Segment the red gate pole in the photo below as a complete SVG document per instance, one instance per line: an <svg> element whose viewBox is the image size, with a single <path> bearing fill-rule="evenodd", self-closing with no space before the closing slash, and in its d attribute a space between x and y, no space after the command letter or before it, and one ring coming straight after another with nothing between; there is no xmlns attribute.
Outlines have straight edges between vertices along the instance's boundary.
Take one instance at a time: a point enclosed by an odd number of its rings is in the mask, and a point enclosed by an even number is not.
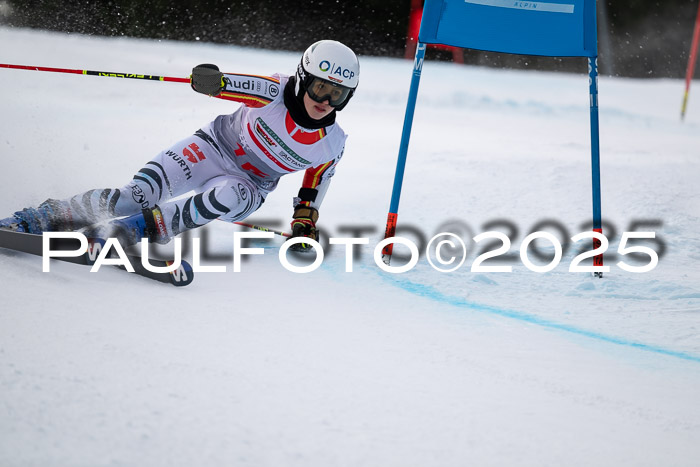
<svg viewBox="0 0 700 467"><path fill-rule="evenodd" d="M698 52L698 44L700 41L700 2L698 8L698 12L696 19L693 36L690 55L689 58L686 73L686 85L682 103L681 114L681 118L684 119L691 82L692 81Z"/></svg>

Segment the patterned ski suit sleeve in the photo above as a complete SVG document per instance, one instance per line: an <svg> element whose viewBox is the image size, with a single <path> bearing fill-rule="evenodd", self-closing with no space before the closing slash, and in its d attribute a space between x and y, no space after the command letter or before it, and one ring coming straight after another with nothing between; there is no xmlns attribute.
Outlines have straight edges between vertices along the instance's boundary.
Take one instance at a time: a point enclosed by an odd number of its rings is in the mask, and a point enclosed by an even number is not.
<svg viewBox="0 0 700 467"><path fill-rule="evenodd" d="M282 90L280 84L280 80L278 75L274 75L270 77L264 76L241 74L232 74L224 73L225 88L217 97L221 99L239 102L249 107L262 107L268 104L276 98Z"/></svg>
<svg viewBox="0 0 700 467"><path fill-rule="evenodd" d="M336 167L342 155L319 166L306 169L301 188L299 192L299 201L297 205L309 206L318 210L327 192L331 179L335 172Z"/></svg>

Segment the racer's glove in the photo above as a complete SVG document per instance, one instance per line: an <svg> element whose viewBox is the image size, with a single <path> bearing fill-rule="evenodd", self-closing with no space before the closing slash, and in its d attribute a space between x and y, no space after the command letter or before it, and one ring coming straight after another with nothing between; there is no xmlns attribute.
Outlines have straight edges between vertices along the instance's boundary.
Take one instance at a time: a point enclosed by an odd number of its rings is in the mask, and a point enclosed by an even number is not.
<svg viewBox="0 0 700 467"><path fill-rule="evenodd" d="M307 237L314 240L318 240L318 231L316 227L316 223L319 215L318 210L314 208L301 205L298 205L295 210L291 224L292 232L292 238L299 237ZM311 245L306 243L297 243L289 248L294 251L300 251L304 252L312 249Z"/></svg>
<svg viewBox="0 0 700 467"><path fill-rule="evenodd" d="M212 64L201 64L193 68L190 80L192 89L197 92L211 96L218 96L225 88L224 76L217 66Z"/></svg>

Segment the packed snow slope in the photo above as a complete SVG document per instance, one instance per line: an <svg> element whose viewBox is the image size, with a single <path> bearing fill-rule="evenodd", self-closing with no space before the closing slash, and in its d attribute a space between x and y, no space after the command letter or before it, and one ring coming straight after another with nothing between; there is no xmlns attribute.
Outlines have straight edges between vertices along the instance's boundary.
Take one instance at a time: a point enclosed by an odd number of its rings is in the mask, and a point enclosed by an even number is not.
<svg viewBox="0 0 700 467"><path fill-rule="evenodd" d="M203 265L226 267L226 272L198 273L192 285L179 289L107 267L94 274L84 267L54 261L44 274L40 258L0 249L0 466L106 465L395 466L531 465L536 466L693 466L700 460L700 200L697 187L700 165L700 84L695 82L685 123L679 120L682 81L600 78L601 166L605 233L611 238L603 280L568 268L590 240L574 243L569 238L590 228L591 190L587 76L498 70L429 62L424 67L399 214L400 235L423 246L437 232L455 232L467 245L466 262L452 273L437 272L422 254L416 266L402 275L382 271L373 260L374 246L383 238L412 66L411 61L361 57L362 74L357 94L338 119L351 138L322 210L320 224L328 237L368 237L369 244L358 248L352 272L346 272L344 248L327 249L321 267L305 275L287 271L277 258L281 239L254 242L265 254L248 257L237 274L232 265L234 225L218 221L192 235L208 240ZM0 214L94 188L122 186L152 156L237 105L197 94L184 84L0 69L0 148L2 159ZM216 63L225 71L257 74L292 73L301 55L209 44L96 38L0 28L0 63L183 77L198 63ZM549 231L566 246L560 264L546 274L529 270L519 253L524 237L534 231ZM251 221L286 230L301 174L287 176ZM651 259L617 253L623 231L655 231L656 239L636 242L661 256L655 269L642 273L625 272L618 261L641 267ZM477 256L500 245L472 239L487 231L502 231L512 242L505 256L483 262L485 266L511 266L512 272L471 271ZM527 256L539 266L550 261L534 257L533 248L552 257L552 243L537 241Z"/></svg>

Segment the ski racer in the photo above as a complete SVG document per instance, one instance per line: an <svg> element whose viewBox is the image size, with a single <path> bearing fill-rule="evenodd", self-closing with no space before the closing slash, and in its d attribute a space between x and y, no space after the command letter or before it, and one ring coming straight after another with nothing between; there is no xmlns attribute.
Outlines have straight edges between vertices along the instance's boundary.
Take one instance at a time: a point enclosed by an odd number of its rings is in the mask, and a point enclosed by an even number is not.
<svg viewBox="0 0 700 467"><path fill-rule="evenodd" d="M281 176L305 170L301 188L295 198L291 225L292 237L306 237L316 240L319 209L337 165L342 157L347 136L336 122L336 114L347 105L359 83L359 61L351 49L337 41L323 40L313 44L305 51L293 76L278 74L267 76L222 73L216 65L204 64L192 68L191 85L196 92L245 104L233 113L219 116L193 134L160 153L140 169L129 183L117 189L94 189L65 200L48 200L35 208L26 208L0 221L0 228L36 234L46 231L84 230L95 233L93 225L101 224L98 237L116 236L128 246L144 238L163 244L183 231L200 227L215 219L239 221L254 213L276 187ZM311 248L307 243L292 246L299 250ZM173 199L192 191L192 196Z"/></svg>

